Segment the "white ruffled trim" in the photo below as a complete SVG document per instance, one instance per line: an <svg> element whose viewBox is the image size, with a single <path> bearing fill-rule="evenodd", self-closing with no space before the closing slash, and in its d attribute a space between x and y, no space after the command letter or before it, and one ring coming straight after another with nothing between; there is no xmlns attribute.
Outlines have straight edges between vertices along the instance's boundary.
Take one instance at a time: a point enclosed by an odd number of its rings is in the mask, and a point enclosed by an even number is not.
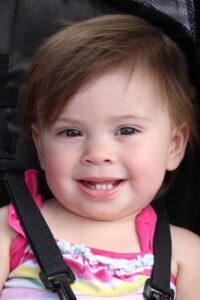
<svg viewBox="0 0 200 300"><path fill-rule="evenodd" d="M87 247L83 244L75 244L73 245L68 242L64 240L60 240L57 244L63 255L65 257L69 255L77 257L81 257L85 258L88 262L89 265L95 265L102 264L107 265L107 267L111 270L122 270L127 273L130 273L140 268L151 268L153 265L154 261L154 257L153 255L148 253L143 256L139 255L135 258L131 260L125 259L115 258L105 257L107 256L96 255L92 253L90 248Z"/></svg>
<svg viewBox="0 0 200 300"><path fill-rule="evenodd" d="M128 260L129 259L107 257L102 255L96 255L92 253L90 248L87 247L83 244L71 244L65 240L61 240L56 243L61 251L61 252L64 257L70 259L71 256L74 260L85 259L88 265L92 266L96 266L99 264L105 265L108 269L113 271L119 275L125 274L129 274L138 270L152 268L154 262L154 258L153 254L148 253L143 256L137 254L136 258ZM25 250L25 254L28 252L33 254L30 246L28 245Z"/></svg>

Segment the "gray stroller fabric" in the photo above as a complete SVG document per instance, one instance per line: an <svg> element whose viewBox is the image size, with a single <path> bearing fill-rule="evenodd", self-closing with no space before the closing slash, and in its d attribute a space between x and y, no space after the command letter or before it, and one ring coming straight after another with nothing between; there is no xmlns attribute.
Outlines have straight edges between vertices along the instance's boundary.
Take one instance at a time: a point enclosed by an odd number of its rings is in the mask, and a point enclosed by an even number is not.
<svg viewBox="0 0 200 300"><path fill-rule="evenodd" d="M169 0L163 1L157 0L140 0L136 1L130 0L43 0L39 1L33 0L8 1L0 1L0 117L0 171L22 172L24 169L33 168L39 169L41 174L40 188L46 199L50 196L47 188L35 154L33 145L26 142L20 128L20 105L23 93L25 75L32 57L42 41L60 29L62 22L66 20L76 21L90 18L102 14L119 13L134 14L142 17L164 30L171 38L175 40L185 54L187 59L191 80L197 91L197 103L200 91L200 48L199 38L200 6L199 1L183 0ZM200 190L199 186L200 170L200 158L197 153L193 158L189 150L183 162L176 182L173 188L164 198L171 222L200 233ZM3 181L0 177L0 207L11 201L7 195L3 186Z"/></svg>

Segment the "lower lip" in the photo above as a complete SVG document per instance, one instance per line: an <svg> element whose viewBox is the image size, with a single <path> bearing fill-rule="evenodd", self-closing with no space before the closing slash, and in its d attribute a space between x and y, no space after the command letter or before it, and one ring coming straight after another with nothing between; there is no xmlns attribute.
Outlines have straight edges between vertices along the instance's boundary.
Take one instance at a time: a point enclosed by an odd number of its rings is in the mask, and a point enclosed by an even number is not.
<svg viewBox="0 0 200 300"><path fill-rule="evenodd" d="M105 200L109 200L111 199L118 194L121 190L125 182L126 181L122 181L111 189L109 190L103 190L91 189L87 187L80 182L78 180L78 184L81 191L84 194L89 198L93 200L100 200L104 201Z"/></svg>

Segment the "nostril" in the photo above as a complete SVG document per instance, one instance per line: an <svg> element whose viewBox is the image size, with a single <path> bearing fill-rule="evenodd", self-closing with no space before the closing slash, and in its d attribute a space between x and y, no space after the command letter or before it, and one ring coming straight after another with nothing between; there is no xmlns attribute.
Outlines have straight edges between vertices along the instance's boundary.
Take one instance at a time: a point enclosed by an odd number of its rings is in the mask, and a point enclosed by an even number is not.
<svg viewBox="0 0 200 300"><path fill-rule="evenodd" d="M88 164L91 164L93 162L91 160L87 159L85 159L84 162Z"/></svg>
<svg viewBox="0 0 200 300"><path fill-rule="evenodd" d="M104 161L109 163L110 161L111 163L111 159L105 159Z"/></svg>
<svg viewBox="0 0 200 300"><path fill-rule="evenodd" d="M100 164L110 164L114 162L114 158L113 160L110 155L110 158L109 155L99 155L96 154L92 155L88 156L88 155L83 157L82 159L82 163L85 164L97 164L95 165Z"/></svg>

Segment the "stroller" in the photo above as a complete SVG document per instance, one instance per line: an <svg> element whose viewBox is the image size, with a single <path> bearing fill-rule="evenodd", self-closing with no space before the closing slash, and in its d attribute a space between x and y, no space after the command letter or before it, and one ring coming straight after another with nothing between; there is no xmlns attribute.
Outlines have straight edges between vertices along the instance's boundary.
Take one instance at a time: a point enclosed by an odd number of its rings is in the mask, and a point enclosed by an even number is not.
<svg viewBox="0 0 200 300"><path fill-rule="evenodd" d="M180 47L184 52L189 62L189 73L198 95L200 91L200 6L198 1L187 0L183 1L172 0L167 1L163 4L156 0L142 0L138 1L126 0L97 0L93 1L87 0L82 1L76 0L51 1L47 0L37 1L31 0L27 1L23 0L19 1L11 0L0 3L0 34L1 38L0 45L0 163L1 177L0 184L1 206L5 205L12 201L33 252L41 268L40 277L45 287L57 293L60 299L76 299L70 285L76 280L70 268L66 266L49 229L42 216L35 205L24 183L23 174L26 169L34 168L40 171L40 190L45 199L49 198L49 192L34 151L33 145L28 144L20 130L20 101L23 91L25 74L31 58L43 40L59 30L62 22L66 20L78 21L103 14L123 13L136 15L163 29ZM173 188L164 198L171 223L187 228L200 233L198 201L197 200L200 196L198 185L200 158L196 155L194 160L189 150L182 165ZM171 243L168 219L165 210L159 202L154 204L158 216L154 244L155 261L152 276L146 283L144 293L145 299L175 299L169 284L171 255ZM172 203L177 205L176 209L181 211L179 219L172 209ZM34 223L40 229L35 231Z"/></svg>

